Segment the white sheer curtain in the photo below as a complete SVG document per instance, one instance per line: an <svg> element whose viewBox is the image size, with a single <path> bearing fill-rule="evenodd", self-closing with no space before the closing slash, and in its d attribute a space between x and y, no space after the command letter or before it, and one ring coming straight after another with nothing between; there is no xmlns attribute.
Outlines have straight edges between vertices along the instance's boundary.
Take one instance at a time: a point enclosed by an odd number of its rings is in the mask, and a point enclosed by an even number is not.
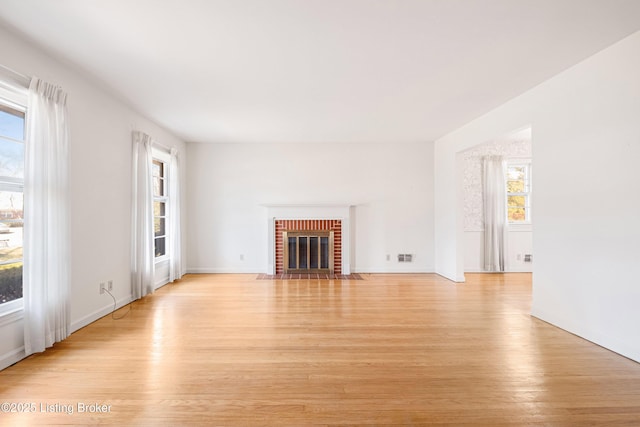
<svg viewBox="0 0 640 427"><path fill-rule="evenodd" d="M133 151L132 155L133 163L132 179L133 183L132 218L132 251L131 270L132 292L134 299L138 299L154 291L154 239L153 218L152 145L151 136L138 131L133 131Z"/></svg>
<svg viewBox="0 0 640 427"><path fill-rule="evenodd" d="M505 262L507 227L506 198L506 163L502 156L488 156L483 158L483 193L484 215L484 267L486 271L491 271L500 272L505 271Z"/></svg>
<svg viewBox="0 0 640 427"><path fill-rule="evenodd" d="M70 335L70 303L68 185L68 145L69 135L66 102L66 93L59 88L34 77L31 81L28 96L26 127L24 207L24 261L23 286L25 351L27 355L42 351Z"/></svg>
<svg viewBox="0 0 640 427"><path fill-rule="evenodd" d="M169 258L169 281L172 282L182 277L181 243L180 212L179 160L176 148L171 148L170 153L169 176L169 186L168 190L169 198L168 250Z"/></svg>

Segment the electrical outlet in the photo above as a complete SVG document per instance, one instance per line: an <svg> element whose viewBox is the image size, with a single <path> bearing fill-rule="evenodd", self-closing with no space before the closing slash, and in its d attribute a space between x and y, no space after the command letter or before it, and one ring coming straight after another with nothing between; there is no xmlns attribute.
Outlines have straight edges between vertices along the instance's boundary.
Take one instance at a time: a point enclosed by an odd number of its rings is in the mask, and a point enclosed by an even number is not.
<svg viewBox="0 0 640 427"><path fill-rule="evenodd" d="M112 291L113 289L113 280L109 280L107 283L107 289L108 291Z"/></svg>
<svg viewBox="0 0 640 427"><path fill-rule="evenodd" d="M106 283L102 282L101 281L99 289L100 293L100 294L104 294L105 290L105 284Z"/></svg>
<svg viewBox="0 0 640 427"><path fill-rule="evenodd" d="M390 254L387 254L386 256L386 260L389 261L390 261Z"/></svg>
<svg viewBox="0 0 640 427"><path fill-rule="evenodd" d="M522 257L522 256L521 254L517 254L517 260L520 261L521 261Z"/></svg>
<svg viewBox="0 0 640 427"><path fill-rule="evenodd" d="M240 261L244 261L244 254L240 254L239 259L240 257Z"/></svg>

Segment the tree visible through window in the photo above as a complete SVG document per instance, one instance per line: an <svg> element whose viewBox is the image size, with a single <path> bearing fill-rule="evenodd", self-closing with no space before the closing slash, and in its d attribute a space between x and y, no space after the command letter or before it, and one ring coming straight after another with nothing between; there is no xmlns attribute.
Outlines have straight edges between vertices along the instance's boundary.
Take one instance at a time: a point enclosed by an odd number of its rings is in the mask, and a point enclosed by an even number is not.
<svg viewBox="0 0 640 427"><path fill-rule="evenodd" d="M507 189L507 203L508 221L511 223L521 223L530 222L531 218L530 199L531 188L530 177L530 164L509 164L507 168L507 177L506 181Z"/></svg>
<svg viewBox="0 0 640 427"><path fill-rule="evenodd" d="M23 198L24 176L24 138L25 116L24 109L0 98L0 305L21 298L23 294L22 280L23 260Z"/></svg>
<svg viewBox="0 0 640 427"><path fill-rule="evenodd" d="M167 231L166 223L167 201L168 203L167 192L167 180L166 178L167 164L161 160L154 159L152 172L153 176L154 206L154 234L155 258L166 256L166 229Z"/></svg>

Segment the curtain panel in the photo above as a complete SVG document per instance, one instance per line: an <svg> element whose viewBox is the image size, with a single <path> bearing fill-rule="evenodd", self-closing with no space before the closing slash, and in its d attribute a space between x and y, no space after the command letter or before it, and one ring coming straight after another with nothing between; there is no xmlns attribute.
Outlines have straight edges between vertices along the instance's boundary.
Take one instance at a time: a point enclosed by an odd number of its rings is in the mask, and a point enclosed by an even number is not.
<svg viewBox="0 0 640 427"><path fill-rule="evenodd" d="M483 158L483 194L484 216L484 270L492 272L505 272L506 243L507 233L506 190L506 162L502 156L487 156Z"/></svg>
<svg viewBox="0 0 640 427"><path fill-rule="evenodd" d="M169 268L169 281L172 282L182 277L181 240L181 231L180 196L179 162L178 153L175 148L171 148L170 153L169 178L169 226L168 230Z"/></svg>
<svg viewBox="0 0 640 427"><path fill-rule="evenodd" d="M28 95L26 125L24 201L24 271L23 278L25 355L42 351L70 335L70 292L68 184L68 158L69 128L66 104L67 94L58 87L34 77L31 81Z"/></svg>
<svg viewBox="0 0 640 427"><path fill-rule="evenodd" d="M133 298L138 299L154 291L154 240L153 217L152 148L151 136L135 130L132 135L133 144L132 193L133 197L132 204L132 238L131 281Z"/></svg>

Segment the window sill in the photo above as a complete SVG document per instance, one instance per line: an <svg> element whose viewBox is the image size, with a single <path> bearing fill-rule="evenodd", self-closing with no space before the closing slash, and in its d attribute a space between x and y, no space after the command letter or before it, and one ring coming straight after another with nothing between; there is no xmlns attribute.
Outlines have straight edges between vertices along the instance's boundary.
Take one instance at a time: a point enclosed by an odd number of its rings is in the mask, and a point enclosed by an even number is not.
<svg viewBox="0 0 640 427"><path fill-rule="evenodd" d="M530 222L526 223L509 223L508 225L508 229L509 231L518 232L528 232L532 231L532 224L533 223Z"/></svg>
<svg viewBox="0 0 640 427"><path fill-rule="evenodd" d="M24 316L24 306L23 299L21 298L16 300L3 304L0 310L0 327L10 324L22 319Z"/></svg>

